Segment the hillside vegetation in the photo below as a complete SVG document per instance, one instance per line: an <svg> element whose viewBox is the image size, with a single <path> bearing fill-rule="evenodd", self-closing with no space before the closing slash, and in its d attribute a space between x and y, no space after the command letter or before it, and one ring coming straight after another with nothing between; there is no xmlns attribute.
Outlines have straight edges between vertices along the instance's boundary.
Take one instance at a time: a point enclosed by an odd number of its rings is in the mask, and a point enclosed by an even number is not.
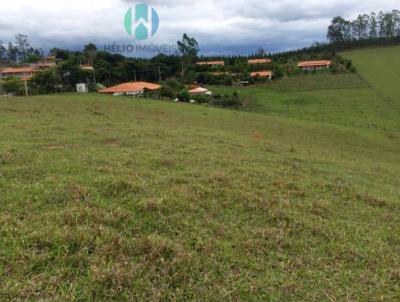
<svg viewBox="0 0 400 302"><path fill-rule="evenodd" d="M243 88L239 91L252 100L246 112L216 109L197 105L92 95L59 95L24 98L0 98L0 300L98 301L173 300L228 301L395 301L400 299L400 188L400 133L395 88L385 88L385 81L375 80L362 65L368 55L361 51L349 53L362 76L349 74L347 80L331 75L315 75L318 85L304 77L288 80L299 83L300 91L283 82L264 87ZM337 79L335 89L325 86Z"/></svg>
<svg viewBox="0 0 400 302"><path fill-rule="evenodd" d="M249 111L300 119L346 126L377 129L385 131L400 131L400 85L398 85L400 78L400 46L390 47L369 48L345 52L341 56L352 60L359 73L335 74L323 73L294 76L275 82L240 88L220 87L210 87L216 93L228 94L237 89L247 100L247 104L245 110Z"/></svg>
<svg viewBox="0 0 400 302"><path fill-rule="evenodd" d="M400 87L399 83L400 75L400 46L396 46L394 47L387 47L369 48L344 52L341 56L351 59L364 79L371 86L380 94L392 100L394 105L398 111L400 107Z"/></svg>

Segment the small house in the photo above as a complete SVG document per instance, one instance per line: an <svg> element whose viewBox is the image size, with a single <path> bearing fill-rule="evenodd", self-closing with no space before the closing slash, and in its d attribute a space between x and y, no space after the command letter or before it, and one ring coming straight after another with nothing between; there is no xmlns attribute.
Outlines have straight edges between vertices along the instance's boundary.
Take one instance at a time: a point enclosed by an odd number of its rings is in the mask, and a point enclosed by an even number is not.
<svg viewBox="0 0 400 302"><path fill-rule="evenodd" d="M0 70L0 79L5 78L14 77L18 78L22 80L29 80L32 76L40 71L39 69L34 67L25 66L23 67L10 67Z"/></svg>
<svg viewBox="0 0 400 302"><path fill-rule="evenodd" d="M265 58L261 59L252 59L248 60L248 64L251 65L267 64L272 62L271 59Z"/></svg>
<svg viewBox="0 0 400 302"><path fill-rule="evenodd" d="M194 88L189 90L189 94L193 96L196 95L212 95L212 92L205 88L201 87L196 87L198 88Z"/></svg>
<svg viewBox="0 0 400 302"><path fill-rule="evenodd" d="M217 67L221 66L225 66L225 62L223 61L209 61L207 62L197 62L196 65L202 66L206 65L207 66Z"/></svg>
<svg viewBox="0 0 400 302"><path fill-rule="evenodd" d="M83 70L88 71L92 71L94 70L93 66L92 66L88 64L80 64L80 69Z"/></svg>
<svg viewBox="0 0 400 302"><path fill-rule="evenodd" d="M329 60L320 60L318 61L307 61L299 62L298 67L302 70L307 71L320 70L329 69L332 64L333 63Z"/></svg>
<svg viewBox="0 0 400 302"><path fill-rule="evenodd" d="M264 78L271 80L273 75L272 71L263 70L265 71L261 71L251 72L250 75L251 77L255 77Z"/></svg>
<svg viewBox="0 0 400 302"><path fill-rule="evenodd" d="M128 82L111 87L100 90L99 89L99 93L105 94L109 94L115 96L120 96L124 95L133 96L138 96L142 95L145 91L154 91L160 89L161 87L160 85L146 82Z"/></svg>

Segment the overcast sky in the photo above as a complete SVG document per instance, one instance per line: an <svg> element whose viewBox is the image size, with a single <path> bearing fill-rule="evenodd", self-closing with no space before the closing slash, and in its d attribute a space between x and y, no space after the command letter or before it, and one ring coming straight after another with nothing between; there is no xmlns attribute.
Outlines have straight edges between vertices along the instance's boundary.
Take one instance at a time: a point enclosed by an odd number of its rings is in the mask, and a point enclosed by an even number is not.
<svg viewBox="0 0 400 302"><path fill-rule="evenodd" d="M51 47L63 47L77 50L84 44L90 41L94 42L99 48L103 48L105 43L136 43L125 31L123 21L125 12L137 3L148 3L157 10L160 18L160 26L156 35L147 41L147 43L162 44L170 43L174 44L185 32L198 39L202 52L207 54L218 53L252 53L260 46L271 52L307 46L316 41L325 41L326 29L332 17L338 15L351 18L360 13L400 8L399 0L230 0L154 0L146 1L116 0L1 0L0 9L0 40L9 41L15 34L20 33L28 35L33 46L47 49Z"/></svg>

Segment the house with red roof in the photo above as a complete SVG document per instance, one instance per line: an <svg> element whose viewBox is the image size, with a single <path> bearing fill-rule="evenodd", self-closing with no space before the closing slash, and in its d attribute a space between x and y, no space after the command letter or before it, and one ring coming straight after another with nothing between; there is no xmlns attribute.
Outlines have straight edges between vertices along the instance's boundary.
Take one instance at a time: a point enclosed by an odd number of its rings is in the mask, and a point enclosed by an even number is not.
<svg viewBox="0 0 400 302"><path fill-rule="evenodd" d="M267 58L262 58L264 59L252 59L248 60L248 64L250 65L267 64L272 62L272 60Z"/></svg>
<svg viewBox="0 0 400 302"><path fill-rule="evenodd" d="M272 71L264 70L263 71L259 71L251 72L250 75L251 77L255 77L264 78L271 80L273 75Z"/></svg>
<svg viewBox="0 0 400 302"><path fill-rule="evenodd" d="M223 61L208 61L206 62L197 62L196 65L203 66L205 65L208 66L216 67L221 66L225 66L225 62Z"/></svg>
<svg viewBox="0 0 400 302"><path fill-rule="evenodd" d="M22 80L28 80L35 74L41 71L39 68L27 66L23 66L25 67L7 67L0 70L0 79L15 77L19 78Z"/></svg>
<svg viewBox="0 0 400 302"><path fill-rule="evenodd" d="M318 70L329 69L332 64L333 63L329 60L318 60L314 61L306 61L300 62L298 63L298 67L302 70L307 71Z"/></svg>
<svg viewBox="0 0 400 302"><path fill-rule="evenodd" d="M212 92L209 90L205 88L201 87L196 87L194 88L189 90L189 94L194 96L195 95L212 95Z"/></svg>
<svg viewBox="0 0 400 302"><path fill-rule="evenodd" d="M141 95L146 91L155 91L161 88L162 87L160 85L146 82L128 82L100 90L99 89L99 93L112 95L117 96L127 95L132 96L137 96Z"/></svg>

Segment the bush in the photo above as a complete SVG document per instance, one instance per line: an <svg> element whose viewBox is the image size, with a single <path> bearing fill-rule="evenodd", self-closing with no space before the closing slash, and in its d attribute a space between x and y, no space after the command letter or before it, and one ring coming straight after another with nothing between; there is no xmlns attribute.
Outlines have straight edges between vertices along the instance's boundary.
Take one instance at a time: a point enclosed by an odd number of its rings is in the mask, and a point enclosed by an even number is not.
<svg viewBox="0 0 400 302"><path fill-rule="evenodd" d="M224 85L228 86L232 86L233 85L233 81L231 77L226 77L224 80Z"/></svg>
<svg viewBox="0 0 400 302"><path fill-rule="evenodd" d="M33 76L29 82L30 86L31 87L39 93L44 93L42 94L51 93L55 93L56 77L54 71L50 70L46 71L40 72Z"/></svg>
<svg viewBox="0 0 400 302"><path fill-rule="evenodd" d="M198 103L202 104L206 104L210 102L211 98L209 96L203 95L199 95L192 98Z"/></svg>
<svg viewBox="0 0 400 302"><path fill-rule="evenodd" d="M169 98L171 99L176 97L176 92L174 88L166 84L165 84L163 85L162 85L160 90L160 94L162 97Z"/></svg>
<svg viewBox="0 0 400 302"><path fill-rule="evenodd" d="M273 79L279 79L283 77L284 75L284 71L281 66L277 65L275 65L272 70L273 74Z"/></svg>
<svg viewBox="0 0 400 302"><path fill-rule="evenodd" d="M333 65L330 69L331 73L333 74L337 74L338 73L338 69L336 65Z"/></svg>
<svg viewBox="0 0 400 302"><path fill-rule="evenodd" d="M345 63L346 68L349 70L352 66L352 61L350 60L346 60Z"/></svg>
<svg viewBox="0 0 400 302"><path fill-rule="evenodd" d="M354 66L350 68L350 72L353 73L357 73L357 71L356 66L355 68Z"/></svg>
<svg viewBox="0 0 400 302"><path fill-rule="evenodd" d="M2 89L7 93L13 94L16 95L23 95L24 88L24 84L22 80L18 78L12 77L10 78L4 79L2 83Z"/></svg>
<svg viewBox="0 0 400 302"><path fill-rule="evenodd" d="M215 95L213 99L210 102L210 104L216 106L226 108L237 108L241 106L242 105L241 98L238 92L236 91L235 91L232 96L226 95Z"/></svg>
<svg viewBox="0 0 400 302"><path fill-rule="evenodd" d="M179 91L185 88L184 83L183 85L180 81L173 79L166 81L166 85L171 87L172 88L176 91Z"/></svg>
<svg viewBox="0 0 400 302"><path fill-rule="evenodd" d="M190 100L190 95L187 89L184 89L182 90L178 93L177 98L180 100L178 101L185 102L189 102Z"/></svg>

